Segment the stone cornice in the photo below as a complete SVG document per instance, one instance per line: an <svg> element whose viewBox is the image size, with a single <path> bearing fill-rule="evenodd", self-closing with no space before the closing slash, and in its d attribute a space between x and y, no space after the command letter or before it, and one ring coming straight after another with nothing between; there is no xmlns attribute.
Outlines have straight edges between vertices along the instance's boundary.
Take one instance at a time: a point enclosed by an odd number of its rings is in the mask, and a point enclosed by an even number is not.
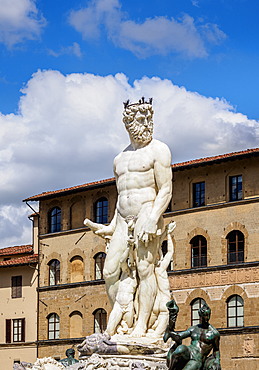
<svg viewBox="0 0 259 370"><path fill-rule="evenodd" d="M63 289L72 288L83 286L87 286L92 285L90 286L97 285L104 285L105 283L103 279L99 279L101 280L92 280L80 282L71 283L61 284L49 286L44 286L37 288L40 292L44 291L59 290Z"/></svg>
<svg viewBox="0 0 259 370"><path fill-rule="evenodd" d="M36 349L36 341L32 341L34 342L18 342L6 343L2 343L0 344L0 348L9 348L26 347L35 347Z"/></svg>
<svg viewBox="0 0 259 370"><path fill-rule="evenodd" d="M259 197L254 197L252 198L235 201L217 203L199 207L188 208L180 210L171 211L164 214L164 218L168 218L173 216L191 213L193 213L205 211L213 209L217 209L227 207L233 207L246 204L254 203L259 201Z"/></svg>

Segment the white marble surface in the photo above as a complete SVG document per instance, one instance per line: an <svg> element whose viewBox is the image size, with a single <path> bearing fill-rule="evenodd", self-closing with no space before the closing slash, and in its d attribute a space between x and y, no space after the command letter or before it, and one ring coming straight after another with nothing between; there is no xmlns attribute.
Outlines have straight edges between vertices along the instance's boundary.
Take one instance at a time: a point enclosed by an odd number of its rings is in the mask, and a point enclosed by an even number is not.
<svg viewBox="0 0 259 370"><path fill-rule="evenodd" d="M85 225L91 227L96 234L109 240L103 274L105 278L107 293L113 309L108 322L107 332L111 335L118 333L136 337L151 336L159 338L165 331L168 321L168 313L164 304L171 299L166 269L172 257L173 249L171 236L172 230L163 232L163 214L171 200L172 188L171 153L166 144L152 138L153 130L153 109L151 104L141 101L142 103L126 104L123 114L123 121L129 134L130 145L121 152L114 160L114 171L118 194L118 198L114 217L109 225L95 224L89 220L85 220ZM166 257L162 258L160 247L167 233L168 235L170 249ZM156 259L160 254L160 262Z"/></svg>

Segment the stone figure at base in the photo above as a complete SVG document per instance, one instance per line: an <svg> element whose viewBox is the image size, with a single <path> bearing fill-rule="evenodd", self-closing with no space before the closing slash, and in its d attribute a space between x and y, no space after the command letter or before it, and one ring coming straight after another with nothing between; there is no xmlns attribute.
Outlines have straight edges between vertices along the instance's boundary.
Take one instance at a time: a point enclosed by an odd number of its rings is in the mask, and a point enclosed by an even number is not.
<svg viewBox="0 0 259 370"><path fill-rule="evenodd" d="M149 326L151 328L148 332L149 333L156 337L161 337L164 333L165 329L168 324L168 314L166 304L171 299L169 282L168 280L167 269L172 259L174 248L172 236L172 233L176 226L176 223L171 221L166 227L160 238L159 243L161 247L164 240L167 235L167 252L164 257L162 251L160 247L160 259L157 263L155 269L155 273L157 284L158 289L156 298L151 316L150 315Z"/></svg>
<svg viewBox="0 0 259 370"><path fill-rule="evenodd" d="M66 353L67 358L60 360L59 361L63 366L67 367L71 365L79 362L78 360L74 358L75 354L75 350L73 348L69 348L68 350L67 348L65 355Z"/></svg>
<svg viewBox="0 0 259 370"><path fill-rule="evenodd" d="M133 323L134 311L134 295L136 290L137 284L137 275L135 263L133 254L133 250L135 245L134 240L132 233L134 229L134 222L128 222L128 232L129 236L128 241L128 245L125 251L122 256L120 263L121 269L121 274L118 289L114 306L110 315L106 331L108 334L112 335L116 333L116 328L118 334L129 333L129 329L132 328ZM120 324L119 328L116 327Z"/></svg>
<svg viewBox="0 0 259 370"><path fill-rule="evenodd" d="M172 319L169 320L169 325L165 333L164 338L165 343L170 337L176 342L169 351L167 357L167 365L170 370L221 370L220 361L219 343L220 337L219 333L209 322L211 310L206 303L198 310L201 319L201 323L191 327L180 333L174 332L174 326L177 314L174 315L174 325ZM182 344L182 340L189 337L191 338L191 344L188 346ZM168 303L168 308L170 305L173 301ZM212 350L213 354L209 356L209 355ZM173 328L173 330L169 329Z"/></svg>
<svg viewBox="0 0 259 370"><path fill-rule="evenodd" d="M118 196L114 217L109 225L98 225L98 229L94 233L104 238L111 237L103 271L108 297L113 308L115 303L120 281L121 269L121 258L127 247L128 237L128 230L127 217L134 216L136 221L133 234L136 250L135 262L139 281L136 295L138 300L136 324L131 335L135 337L145 336L147 332L149 319L154 305L158 289L155 271L155 265L163 222L162 216L170 201L172 193L172 182L171 159L170 151L166 144L152 138L153 130L153 118L152 99L147 103L143 98L137 103L129 104L129 100L124 104L123 121L129 134L130 145L126 148L115 158L113 167L116 180ZM87 220L83 223L91 227Z"/></svg>
<svg viewBox="0 0 259 370"><path fill-rule="evenodd" d="M85 339L82 343L77 346L77 348L80 353L80 358L91 355L95 353L103 355L150 355L154 354L159 355L164 355L165 351L158 346L152 344L148 346L141 344L122 342L116 342L111 340L111 336L106 333L95 333L85 338Z"/></svg>

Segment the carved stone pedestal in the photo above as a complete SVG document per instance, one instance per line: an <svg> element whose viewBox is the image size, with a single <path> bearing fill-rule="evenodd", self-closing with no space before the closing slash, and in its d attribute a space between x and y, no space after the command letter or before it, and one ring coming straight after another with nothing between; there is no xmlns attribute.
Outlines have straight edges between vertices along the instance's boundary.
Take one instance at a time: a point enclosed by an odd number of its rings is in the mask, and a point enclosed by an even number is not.
<svg viewBox="0 0 259 370"><path fill-rule="evenodd" d="M132 370L137 369L142 370L167 370L166 361L164 358L156 358L152 356L145 356L141 355L137 356L125 355L102 355L94 354L87 359L85 359L80 361L82 366L84 363L84 367L78 367L78 370L92 370L96 369L101 370L105 369L110 370Z"/></svg>
<svg viewBox="0 0 259 370"><path fill-rule="evenodd" d="M108 334L102 334L98 333L87 337L77 348L80 353L79 359L84 362L85 365L84 370L102 369L117 370L130 370L139 369L152 370L167 369L166 362L166 357L168 350L168 346L160 339L150 337L134 338L124 335L116 335L111 338Z"/></svg>
<svg viewBox="0 0 259 370"><path fill-rule="evenodd" d="M59 369L68 370L126 370L167 370L166 361L164 358L154 357L150 356L146 356L138 355L140 356L120 355L102 355L94 354L90 356L82 356L85 357L79 361L81 362L66 367L51 358L38 359L35 364L31 364L27 366L17 367L14 369L21 370L61 370Z"/></svg>
<svg viewBox="0 0 259 370"><path fill-rule="evenodd" d="M137 370L167 370L166 361L167 352L170 347L171 340L169 340L170 343L165 344L162 339L150 337L134 338L124 335L116 335L111 338L108 334L95 333L89 336L80 344L77 347L80 354L78 363L65 367L60 363L51 358L38 359L35 364L31 364L22 368L17 368L17 370L58 370L62 369L71 370Z"/></svg>

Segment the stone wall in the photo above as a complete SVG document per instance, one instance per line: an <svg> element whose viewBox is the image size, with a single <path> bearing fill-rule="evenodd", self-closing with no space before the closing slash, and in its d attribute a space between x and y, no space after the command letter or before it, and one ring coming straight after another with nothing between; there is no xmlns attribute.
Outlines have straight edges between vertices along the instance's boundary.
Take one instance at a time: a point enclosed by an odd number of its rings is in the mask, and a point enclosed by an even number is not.
<svg viewBox="0 0 259 370"><path fill-rule="evenodd" d="M169 274L171 290L180 310L176 325L176 330L184 330L191 326L191 302L197 298L203 298L212 309L211 323L221 331L221 353L223 369L255 369L258 356L259 328L257 314L259 310L259 251L258 247L259 237L258 221L259 217L259 185L258 156L249 158L190 168L180 171L173 170L173 190L172 211L164 215L165 223L175 220L178 227L173 232L174 245L173 270ZM81 327L77 330L84 336L92 334L94 329L93 312L98 308L104 308L109 315L111 310L103 281L94 281L95 255L100 252L105 252L105 242L82 225L84 217L94 220L94 205L97 199L104 196L109 200L108 221L113 217L117 196L115 184L91 189L79 193L75 190L72 194L44 200L40 202L40 254L41 258L40 273L40 289L39 336L40 342L39 353L41 357L49 355L63 358L70 343L74 346L80 338L70 338L70 332L76 333L76 324ZM234 230L242 231L244 238L244 264L227 265L227 234ZM240 295L244 301L244 327L236 328L227 328L227 299L234 294ZM207 240L207 267L195 269L191 269L191 239L199 234ZM243 200L233 202L229 202L229 176L242 175L243 189ZM60 316L60 340L47 341L47 319L49 314L55 312ZM61 232L50 234L48 230L48 213L55 205L62 209ZM193 183L205 181L205 206L193 208ZM60 284L49 288L49 262L53 259L59 259L61 266ZM75 256L82 261L81 281L73 283L72 270L72 263ZM71 323L72 312L80 312L82 321L79 317Z"/></svg>

